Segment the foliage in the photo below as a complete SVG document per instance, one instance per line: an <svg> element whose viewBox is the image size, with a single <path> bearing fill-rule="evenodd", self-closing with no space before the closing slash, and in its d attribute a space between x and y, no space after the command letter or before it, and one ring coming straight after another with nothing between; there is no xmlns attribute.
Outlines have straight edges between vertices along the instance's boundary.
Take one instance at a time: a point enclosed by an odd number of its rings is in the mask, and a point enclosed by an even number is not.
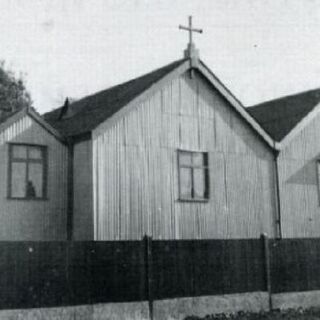
<svg viewBox="0 0 320 320"><path fill-rule="evenodd" d="M194 316L190 316L185 318L185 320L281 320L320 320L320 309L316 308L304 309L300 308L300 309L276 310L269 312L252 313L250 312L239 312L235 314L230 314L228 315L224 314L208 315L202 318Z"/></svg>
<svg viewBox="0 0 320 320"><path fill-rule="evenodd" d="M12 71L6 69L3 60L0 64L0 118L8 116L11 113L17 110L20 110L26 107L30 107L32 103L30 96L25 87L22 77L16 78Z"/></svg>

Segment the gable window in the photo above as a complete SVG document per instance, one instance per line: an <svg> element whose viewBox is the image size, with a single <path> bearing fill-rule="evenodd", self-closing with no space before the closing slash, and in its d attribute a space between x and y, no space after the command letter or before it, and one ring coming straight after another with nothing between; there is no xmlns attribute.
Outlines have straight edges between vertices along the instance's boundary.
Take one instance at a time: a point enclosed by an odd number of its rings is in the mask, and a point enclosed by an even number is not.
<svg viewBox="0 0 320 320"><path fill-rule="evenodd" d="M9 144L9 162L8 197L14 199L45 199L47 191L46 181L47 171L47 152L46 147L37 145L15 144Z"/></svg>
<svg viewBox="0 0 320 320"><path fill-rule="evenodd" d="M208 157L208 153L202 152L197 152L183 151L179 150L178 153L179 179L179 200L200 201L209 200L209 178Z"/></svg>

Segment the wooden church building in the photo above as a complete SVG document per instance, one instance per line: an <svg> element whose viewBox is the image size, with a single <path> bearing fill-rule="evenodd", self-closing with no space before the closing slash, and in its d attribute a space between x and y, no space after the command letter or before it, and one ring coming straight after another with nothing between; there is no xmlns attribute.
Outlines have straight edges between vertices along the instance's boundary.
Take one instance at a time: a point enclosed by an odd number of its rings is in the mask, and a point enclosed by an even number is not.
<svg viewBox="0 0 320 320"><path fill-rule="evenodd" d="M40 117L34 110L23 110L2 121L0 125L0 240L139 240L146 234L158 239L255 238L266 232L271 237L320 237L320 200L319 196L320 154L320 89L276 100L249 108L243 106L200 59L194 45L190 42L183 58L135 79L65 105Z"/></svg>

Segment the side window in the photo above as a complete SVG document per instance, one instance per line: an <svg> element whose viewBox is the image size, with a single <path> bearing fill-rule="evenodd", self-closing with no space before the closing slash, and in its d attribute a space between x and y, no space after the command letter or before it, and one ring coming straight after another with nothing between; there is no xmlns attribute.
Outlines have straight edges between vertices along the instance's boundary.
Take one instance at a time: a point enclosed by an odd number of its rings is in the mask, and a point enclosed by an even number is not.
<svg viewBox="0 0 320 320"><path fill-rule="evenodd" d="M179 200L199 201L208 200L209 198L209 176L208 157L208 153L200 152L180 151L179 149L178 154L179 178Z"/></svg>
<svg viewBox="0 0 320 320"><path fill-rule="evenodd" d="M316 162L316 167L317 183L318 190L319 206L320 204L320 160L319 158Z"/></svg>
<svg viewBox="0 0 320 320"><path fill-rule="evenodd" d="M43 146L20 144L9 144L9 157L8 162L9 166L8 187L8 197L14 199L45 199L47 195L47 149Z"/></svg>

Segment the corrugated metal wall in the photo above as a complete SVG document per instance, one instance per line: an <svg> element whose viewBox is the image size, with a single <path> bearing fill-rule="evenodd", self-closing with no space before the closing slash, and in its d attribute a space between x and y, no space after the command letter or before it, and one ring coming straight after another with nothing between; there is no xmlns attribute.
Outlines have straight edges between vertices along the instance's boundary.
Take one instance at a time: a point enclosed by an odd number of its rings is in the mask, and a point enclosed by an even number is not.
<svg viewBox="0 0 320 320"><path fill-rule="evenodd" d="M66 219L67 197L67 148L57 140L42 127L28 116L25 116L0 133L0 236L0 240L62 240L66 239ZM12 142L27 143L45 145L48 147L48 200L11 200L7 199L8 170L8 142Z"/></svg>
<svg viewBox="0 0 320 320"><path fill-rule="evenodd" d="M222 97L197 73L192 80L187 74L172 81L110 127L107 122L99 127L93 134L93 149L95 240L140 239L145 233L157 239L247 238L260 236L261 232L266 232L272 236L274 232L274 196L273 163L271 152L257 136L232 109ZM196 150L209 152L210 178L210 201L206 203L195 203L179 202L178 195L177 149Z"/></svg>
<svg viewBox="0 0 320 320"><path fill-rule="evenodd" d="M74 145L74 151L73 188L74 192L73 215L73 225L74 227L73 240L93 240L93 202L92 172L92 140L85 140Z"/></svg>
<svg viewBox="0 0 320 320"><path fill-rule="evenodd" d="M280 154L279 159L279 177L281 182L280 187L281 204L282 228L284 237L320 237L320 202L316 161L320 159L320 119L319 115L310 123L296 136Z"/></svg>

